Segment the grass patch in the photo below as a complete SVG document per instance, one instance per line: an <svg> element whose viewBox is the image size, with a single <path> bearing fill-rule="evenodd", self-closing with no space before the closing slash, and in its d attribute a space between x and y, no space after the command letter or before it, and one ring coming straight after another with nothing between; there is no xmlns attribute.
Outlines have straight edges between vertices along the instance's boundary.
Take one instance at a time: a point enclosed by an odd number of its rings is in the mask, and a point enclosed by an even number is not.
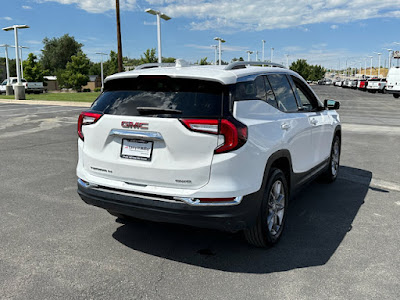
<svg viewBox="0 0 400 300"><path fill-rule="evenodd" d="M92 102L98 97L100 93L98 92L87 92L85 93L55 93L33 94L26 94L26 100L35 100L54 101L58 101L79 102L87 102L91 103ZM0 99L15 99L15 96L13 95L8 96L4 95L0 95Z"/></svg>

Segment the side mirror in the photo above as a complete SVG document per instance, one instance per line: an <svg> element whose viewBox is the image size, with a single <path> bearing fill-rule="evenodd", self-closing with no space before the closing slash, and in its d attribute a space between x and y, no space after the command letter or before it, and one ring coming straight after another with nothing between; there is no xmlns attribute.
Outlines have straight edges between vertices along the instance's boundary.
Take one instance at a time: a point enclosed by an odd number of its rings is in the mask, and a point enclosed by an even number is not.
<svg viewBox="0 0 400 300"><path fill-rule="evenodd" d="M324 102L324 107L327 109L332 110L336 110L340 108L340 103L338 101L329 99L325 99Z"/></svg>

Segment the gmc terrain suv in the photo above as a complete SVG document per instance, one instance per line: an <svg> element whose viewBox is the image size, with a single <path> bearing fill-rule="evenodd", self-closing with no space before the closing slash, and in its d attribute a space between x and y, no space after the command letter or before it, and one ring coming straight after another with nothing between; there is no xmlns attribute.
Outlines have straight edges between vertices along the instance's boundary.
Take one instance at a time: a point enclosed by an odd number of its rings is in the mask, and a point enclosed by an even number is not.
<svg viewBox="0 0 400 300"><path fill-rule="evenodd" d="M179 60L174 66L151 64L141 66L132 71L112 75L106 79L104 92L96 99L89 110L81 113L78 123L78 144L79 158L77 169L79 195L86 203L106 209L113 215L123 218L128 217L224 230L233 232L243 230L249 243L259 247L270 246L278 241L282 234L290 195L298 188L317 176L328 182L334 181L338 175L341 143L341 128L338 113L339 103L333 100L325 100L324 105L300 75L274 63L262 68L259 62L238 62L223 66L190 66Z"/></svg>

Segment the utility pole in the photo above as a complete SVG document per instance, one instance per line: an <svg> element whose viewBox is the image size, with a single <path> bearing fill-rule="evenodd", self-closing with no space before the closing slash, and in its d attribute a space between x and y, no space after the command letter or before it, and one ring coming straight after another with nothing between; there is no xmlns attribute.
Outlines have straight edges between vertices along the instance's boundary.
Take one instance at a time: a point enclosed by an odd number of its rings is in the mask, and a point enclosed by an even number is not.
<svg viewBox="0 0 400 300"><path fill-rule="evenodd" d="M119 72L123 72L122 55L122 47L121 36L120 17L119 0L116 0L116 14L117 28L117 32L118 50L118 70Z"/></svg>

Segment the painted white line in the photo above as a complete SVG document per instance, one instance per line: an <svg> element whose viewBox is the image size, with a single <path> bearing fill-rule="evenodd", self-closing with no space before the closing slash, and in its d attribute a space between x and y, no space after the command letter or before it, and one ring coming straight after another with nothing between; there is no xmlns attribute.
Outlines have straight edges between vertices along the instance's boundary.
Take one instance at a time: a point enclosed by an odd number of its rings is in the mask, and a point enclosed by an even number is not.
<svg viewBox="0 0 400 300"><path fill-rule="evenodd" d="M389 126L371 125L357 124L353 124L344 123L342 126L343 131L347 132L364 133L366 134L371 133L376 133L390 135L400 135L400 126Z"/></svg>

